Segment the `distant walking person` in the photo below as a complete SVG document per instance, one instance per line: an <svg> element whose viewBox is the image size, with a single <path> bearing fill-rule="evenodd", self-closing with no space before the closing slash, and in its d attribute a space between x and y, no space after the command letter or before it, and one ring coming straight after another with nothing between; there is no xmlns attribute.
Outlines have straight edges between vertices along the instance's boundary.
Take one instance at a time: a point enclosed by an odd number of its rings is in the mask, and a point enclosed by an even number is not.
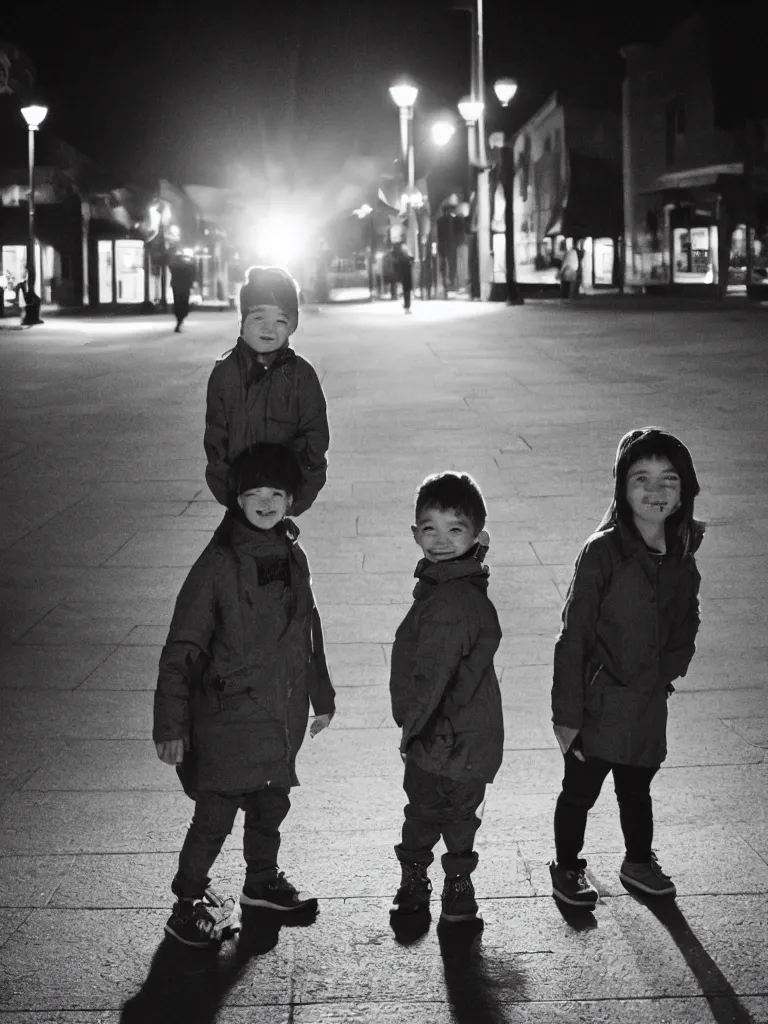
<svg viewBox="0 0 768 1024"><path fill-rule="evenodd" d="M694 501L700 490L690 452L675 436L654 427L629 431L619 442L614 469L615 495L599 529L587 541L578 556L562 615L563 626L555 647L552 704L554 732L564 755L564 777L554 816L556 859L550 866L554 897L568 905L594 910L599 894L585 875L586 860L580 858L588 816L608 775L612 773L626 850L618 876L627 887L652 896L675 896L675 884L662 870L652 849L653 815L650 785L666 756L667 701L674 691L673 680L685 676L694 653L699 621L699 574L694 555L702 540L704 526L694 518Z"/></svg>
<svg viewBox="0 0 768 1024"><path fill-rule="evenodd" d="M581 282L581 258L579 250L574 246L569 249L565 255L558 273L562 298L575 299L579 294Z"/></svg>
<svg viewBox="0 0 768 1024"><path fill-rule="evenodd" d="M181 331L181 327L189 312L191 290L196 278L195 270L192 260L187 257L182 256L173 261L171 268L171 284L173 295L173 311L177 321L175 329L177 333Z"/></svg>
<svg viewBox="0 0 768 1024"><path fill-rule="evenodd" d="M413 276L412 269L414 258L406 244L402 242L396 242L393 247L393 264L395 280L401 285L403 294L403 305L406 313L411 314L411 301L413 285Z"/></svg>

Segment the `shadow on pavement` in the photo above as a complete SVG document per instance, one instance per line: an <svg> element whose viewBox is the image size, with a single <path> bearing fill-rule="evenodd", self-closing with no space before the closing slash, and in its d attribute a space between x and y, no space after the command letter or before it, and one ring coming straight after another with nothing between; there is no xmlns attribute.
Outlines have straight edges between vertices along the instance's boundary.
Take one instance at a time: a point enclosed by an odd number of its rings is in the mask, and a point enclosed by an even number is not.
<svg viewBox="0 0 768 1024"><path fill-rule="evenodd" d="M424 911L411 914L401 914L395 913L390 915L390 925L394 934L396 942L400 945L407 947L413 945L426 935L429 930L431 922L431 914L428 908Z"/></svg>
<svg viewBox="0 0 768 1024"><path fill-rule="evenodd" d="M556 899L553 896L553 901L566 923L575 931L587 931L597 927L597 921L593 912L587 909L569 906Z"/></svg>
<svg viewBox="0 0 768 1024"><path fill-rule="evenodd" d="M646 899L633 893L633 898L647 907L667 930L683 956L709 1004L713 1018L719 1024L757 1024L753 1017L740 1001L729 982L691 929L680 907L674 900Z"/></svg>
<svg viewBox="0 0 768 1024"><path fill-rule="evenodd" d="M482 948L481 937L484 928L482 920L458 924L438 923L437 934L443 963L447 996L456 1024L503 1024L508 1019L497 993L501 988L500 982L491 976ZM521 997L525 989L525 977L517 971L506 961L504 965L504 991L508 1003L510 995Z"/></svg>
<svg viewBox="0 0 768 1024"><path fill-rule="evenodd" d="M146 979L139 992L124 1004L120 1018L121 1024L213 1024L227 994L251 959L264 955L276 947L281 927L308 927L316 922L318 911L316 906L300 914L250 908L243 908L241 933L235 941L229 940L204 950L191 950L166 935L156 950Z"/></svg>

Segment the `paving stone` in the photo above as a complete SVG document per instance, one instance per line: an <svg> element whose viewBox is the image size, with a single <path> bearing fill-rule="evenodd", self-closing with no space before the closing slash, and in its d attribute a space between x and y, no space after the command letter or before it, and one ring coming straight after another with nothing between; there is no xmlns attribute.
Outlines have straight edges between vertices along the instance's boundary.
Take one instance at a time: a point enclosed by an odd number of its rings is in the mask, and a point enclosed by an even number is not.
<svg viewBox="0 0 768 1024"><path fill-rule="evenodd" d="M175 533L167 530L154 530L144 528L117 550L104 562L109 566L144 567L174 567L178 566L191 567L211 539L211 535L208 531L186 530Z"/></svg>
<svg viewBox="0 0 768 1024"><path fill-rule="evenodd" d="M107 660L114 648L110 646L98 646L82 644L52 647L19 644L0 647L0 663L2 667L0 678L0 689L57 689L70 690L78 687Z"/></svg>
<svg viewBox="0 0 768 1024"><path fill-rule="evenodd" d="M152 696L146 693L134 692L72 692L50 691L42 702L38 694L16 690L0 691L0 736L42 740L62 737L97 739L127 738L142 739L150 737L152 724Z"/></svg>
<svg viewBox="0 0 768 1024"><path fill-rule="evenodd" d="M162 646L118 646L83 680L80 686L82 690L154 690L156 686L159 660Z"/></svg>

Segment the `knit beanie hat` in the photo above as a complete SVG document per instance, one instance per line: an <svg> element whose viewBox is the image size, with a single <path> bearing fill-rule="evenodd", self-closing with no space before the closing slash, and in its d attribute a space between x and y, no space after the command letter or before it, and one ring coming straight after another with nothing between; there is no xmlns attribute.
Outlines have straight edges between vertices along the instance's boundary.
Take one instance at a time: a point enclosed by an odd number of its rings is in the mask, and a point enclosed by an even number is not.
<svg viewBox="0 0 768 1024"><path fill-rule="evenodd" d="M232 479L235 484L235 492L238 496L250 490L265 487L283 490L294 499L298 494L302 483L302 473L296 454L289 448L280 444L268 442L260 442L245 450L232 464Z"/></svg>
<svg viewBox="0 0 768 1024"><path fill-rule="evenodd" d="M253 309L262 305L273 305L278 307L288 318L294 331L298 323L298 288L296 282L288 272L278 267L253 266L246 272L246 281L241 287L239 296L241 319L241 325Z"/></svg>

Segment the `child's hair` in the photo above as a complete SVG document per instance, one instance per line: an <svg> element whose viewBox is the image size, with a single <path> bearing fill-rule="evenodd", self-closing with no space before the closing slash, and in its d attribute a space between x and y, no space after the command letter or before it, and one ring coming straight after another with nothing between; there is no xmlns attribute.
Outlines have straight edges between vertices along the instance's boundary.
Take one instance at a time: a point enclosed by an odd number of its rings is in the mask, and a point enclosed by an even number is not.
<svg viewBox="0 0 768 1024"><path fill-rule="evenodd" d="M302 473L297 457L293 450L281 444L266 442L260 442L249 447L234 461L231 471L234 493L238 496L250 490L264 487L284 490L290 497L295 498L302 484Z"/></svg>
<svg viewBox="0 0 768 1024"><path fill-rule="evenodd" d="M423 482L417 492L415 502L415 518L417 522L421 514L429 508L436 508L442 511L455 511L466 517L471 523L475 532L479 533L485 527L487 511L479 486L469 474L458 474L451 471L428 476Z"/></svg>

